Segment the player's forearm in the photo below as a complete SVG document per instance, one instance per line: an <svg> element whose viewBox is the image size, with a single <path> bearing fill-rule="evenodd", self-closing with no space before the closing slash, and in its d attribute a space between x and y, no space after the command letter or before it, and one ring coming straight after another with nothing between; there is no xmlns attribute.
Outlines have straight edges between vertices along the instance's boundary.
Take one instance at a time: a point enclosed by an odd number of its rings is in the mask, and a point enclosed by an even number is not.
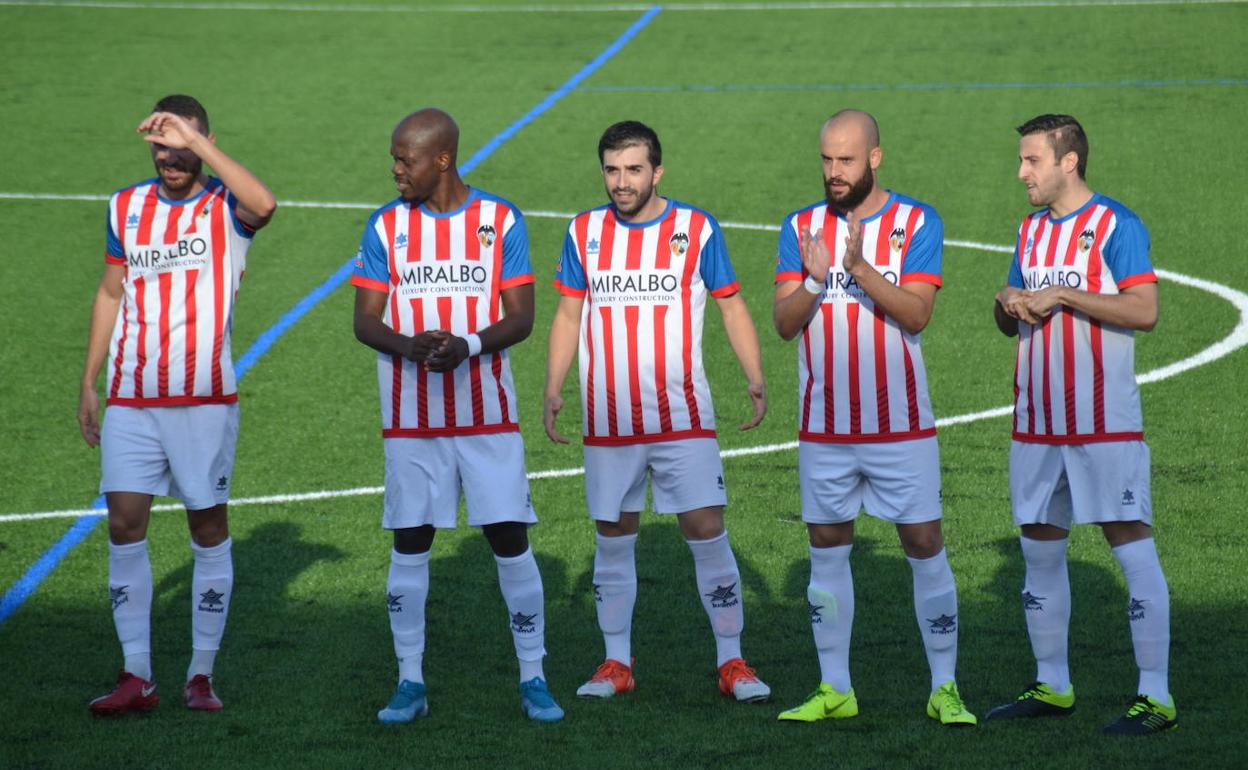
<svg viewBox="0 0 1248 770"><path fill-rule="evenodd" d="M516 286L503 290L501 297L504 316L495 323L478 332L482 353L494 352L505 349L522 341L530 335L534 321L534 286L530 283Z"/></svg>
<svg viewBox="0 0 1248 770"><path fill-rule="evenodd" d="M747 306L740 294L717 301L722 313L726 332L731 346L749 383L755 385L763 383L763 372L761 358L761 351L757 333Z"/></svg>
<svg viewBox="0 0 1248 770"><path fill-rule="evenodd" d="M530 336L533 324L533 315L529 314L525 316L515 315L509 313L501 319L478 333L481 343L481 353L488 353L503 350L521 342Z"/></svg>
<svg viewBox="0 0 1248 770"><path fill-rule="evenodd" d="M1157 322L1158 310L1155 285L1149 284L1139 287L1142 291L1134 292L1129 289L1120 294L1110 295L1089 292L1068 287L1059 287L1059 303L1101 322L1139 331L1151 331Z"/></svg>
<svg viewBox="0 0 1248 770"><path fill-rule="evenodd" d="M370 314L356 312L354 319L354 332L357 340L381 353L405 357L410 345L410 338L395 331L384 324L381 319Z"/></svg>
<svg viewBox="0 0 1248 770"><path fill-rule="evenodd" d="M787 282L777 286L777 297L773 305L773 323L780 337L787 341L796 337L809 322L823 298L825 292L813 293L806 288L804 283ZM778 296L785 291L789 292L783 296Z"/></svg>
<svg viewBox="0 0 1248 770"><path fill-rule="evenodd" d="M262 227L272 218L277 206L276 198L266 185L240 163L232 158L205 137L201 136L191 146L192 150L208 165L222 182L234 195L249 217L244 217L244 221L254 228Z"/></svg>
<svg viewBox="0 0 1248 770"><path fill-rule="evenodd" d="M565 312L557 312L551 329L548 348L546 379L544 389L544 398L560 397L567 374L571 367L577 348L580 329L579 311L575 318L568 318Z"/></svg>
<svg viewBox="0 0 1248 770"><path fill-rule="evenodd" d="M120 299L109 295L102 288L97 294L93 305L84 370L82 380L82 386L90 388L95 387L107 356L109 344L120 306Z"/></svg>
<svg viewBox="0 0 1248 770"><path fill-rule="evenodd" d="M1013 337L1018 335L1018 319L1011 316L1006 312L1000 300L994 300L994 319L1000 331L1008 337Z"/></svg>
<svg viewBox="0 0 1248 770"><path fill-rule="evenodd" d="M853 278L878 308L895 321L909 334L919 334L931 319L932 306L917 295L891 283L872 267L865 263L861 263L850 272Z"/></svg>

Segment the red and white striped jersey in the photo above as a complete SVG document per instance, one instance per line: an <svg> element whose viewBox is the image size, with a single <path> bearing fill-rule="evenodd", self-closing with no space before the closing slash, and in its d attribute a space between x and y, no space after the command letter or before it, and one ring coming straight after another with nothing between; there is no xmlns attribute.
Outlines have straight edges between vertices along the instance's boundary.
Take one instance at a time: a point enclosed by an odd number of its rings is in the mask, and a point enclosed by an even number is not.
<svg viewBox="0 0 1248 770"><path fill-rule="evenodd" d="M254 232L235 215L236 199L218 179L211 177L201 193L185 200L167 200L159 194L159 179L151 179L123 189L110 196L107 226L106 263L126 266L122 305L111 337L106 388L108 404L147 407L236 402L237 394L230 339L233 302L245 269L245 260Z"/></svg>
<svg viewBox="0 0 1248 770"><path fill-rule="evenodd" d="M384 324L409 337L428 330L444 330L461 337L483 330L501 319L501 291L533 282L528 250L527 228L519 210L507 201L471 187L465 204L454 212L436 213L398 198L375 212L367 222L351 284L388 294ZM387 438L499 433L519 430L517 404L507 350L470 356L452 372L429 372L422 363L379 352L377 361L383 434Z"/></svg>
<svg viewBox="0 0 1248 770"><path fill-rule="evenodd" d="M1143 439L1142 416L1134 366L1134 331L1096 320L1059 304L1039 325L1020 322L1015 375L1014 440L1042 443L1081 443ZM1036 292L1055 285L1101 294L1117 294L1127 287L1157 281L1149 257L1149 236L1141 220L1121 203L1096 193L1086 205L1064 217L1054 220L1046 208L1023 219L1007 281L1012 286Z"/></svg>
<svg viewBox="0 0 1248 770"><path fill-rule="evenodd" d="M823 300L802 333L798 351L798 399L799 439L808 441L847 443L907 440L935 435L935 423L929 398L919 334L910 334L880 309L842 266L847 234L847 223L825 200L788 215L781 229L775 281L804 281L807 275L801 260L799 237L804 228L815 234L821 229L832 258ZM894 285L922 282L940 286L944 224L933 207L892 191L881 211L863 220L863 258Z"/></svg>
<svg viewBox="0 0 1248 770"><path fill-rule="evenodd" d="M579 359L585 445L627 444L715 436L715 423L711 395L703 368L701 345L706 296L727 297L739 290L718 223L707 212L669 199L663 214L648 222L620 222L610 204L580 214L570 223L555 281L556 288L565 296L584 298L580 330Z"/></svg>

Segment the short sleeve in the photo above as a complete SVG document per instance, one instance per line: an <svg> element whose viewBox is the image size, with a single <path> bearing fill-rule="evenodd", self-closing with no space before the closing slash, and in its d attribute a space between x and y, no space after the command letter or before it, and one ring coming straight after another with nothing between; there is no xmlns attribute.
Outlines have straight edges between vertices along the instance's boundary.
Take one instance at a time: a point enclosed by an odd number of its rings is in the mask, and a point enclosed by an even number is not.
<svg viewBox="0 0 1248 770"><path fill-rule="evenodd" d="M735 275L721 230L716 222L708 216L707 226L711 228L711 233L699 256L700 262L700 275L711 295L717 298L727 297L739 291L740 287Z"/></svg>
<svg viewBox="0 0 1248 770"><path fill-rule="evenodd" d="M1103 252L1105 261L1116 281L1117 287L1121 289L1142 283L1156 282L1156 276L1149 256L1150 246L1150 238L1146 228L1140 219L1133 215L1123 217L1120 213L1116 226L1110 236Z"/></svg>
<svg viewBox="0 0 1248 770"><path fill-rule="evenodd" d="M106 239L105 262L109 264L123 265L126 264L125 252L118 235L115 230L114 219L112 215L112 205L106 211Z"/></svg>
<svg viewBox="0 0 1248 770"><path fill-rule="evenodd" d="M903 259L900 280L901 284L921 282L940 286L942 281L943 231L943 221L933 208L923 207L923 222L912 237Z"/></svg>
<svg viewBox="0 0 1248 770"><path fill-rule="evenodd" d="M511 211L515 221L504 235L502 249L503 256L501 288L505 289L534 282L529 252L529 244L526 221L521 213L512 207Z"/></svg>
<svg viewBox="0 0 1248 770"><path fill-rule="evenodd" d="M795 215L791 215L785 219L781 228L778 243L775 281L778 283L782 281L800 281L804 279L805 273L801 258L800 248L794 224Z"/></svg>
<svg viewBox="0 0 1248 770"><path fill-rule="evenodd" d="M554 284L557 290L564 296L577 297L584 297L587 290L587 283L585 274L572 230L569 228L564 240L560 261L555 275Z"/></svg>
<svg viewBox="0 0 1248 770"><path fill-rule="evenodd" d="M370 219L363 235L359 249L353 261L352 285L388 293L390 289L387 251L377 233L377 218L375 214Z"/></svg>
<svg viewBox="0 0 1248 770"><path fill-rule="evenodd" d="M249 239L254 236L256 230L237 217L238 198L231 192L227 188L225 198L232 225L238 236Z"/></svg>

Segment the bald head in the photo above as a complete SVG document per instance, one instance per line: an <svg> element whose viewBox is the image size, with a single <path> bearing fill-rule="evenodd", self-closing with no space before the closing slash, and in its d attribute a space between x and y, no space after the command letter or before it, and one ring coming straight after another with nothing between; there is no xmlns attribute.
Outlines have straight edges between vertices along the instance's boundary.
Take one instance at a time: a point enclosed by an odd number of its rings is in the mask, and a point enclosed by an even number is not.
<svg viewBox="0 0 1248 770"><path fill-rule="evenodd" d="M449 153L453 160L457 154L459 131L458 126L448 113L436 108L425 108L412 113L399 122L392 135L392 142L397 145L420 148L434 154Z"/></svg>
<svg viewBox="0 0 1248 770"><path fill-rule="evenodd" d="M826 121L821 130L821 140L827 133L834 131L851 133L864 142L867 150L879 147L880 143L880 137L878 123L872 115L864 111L853 109L848 109L837 112Z"/></svg>

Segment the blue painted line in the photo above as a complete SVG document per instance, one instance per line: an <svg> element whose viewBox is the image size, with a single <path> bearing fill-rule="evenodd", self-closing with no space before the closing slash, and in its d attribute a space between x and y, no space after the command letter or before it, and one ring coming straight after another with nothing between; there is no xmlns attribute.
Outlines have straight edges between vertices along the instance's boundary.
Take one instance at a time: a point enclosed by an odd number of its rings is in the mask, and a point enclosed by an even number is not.
<svg viewBox="0 0 1248 770"><path fill-rule="evenodd" d="M463 172L468 173L520 130L552 107L561 99L577 87L588 77L600 68L617 53L652 21L661 10L661 6L655 5L650 8L622 34L596 57L527 113L489 141L460 167Z"/></svg>
<svg viewBox="0 0 1248 770"><path fill-rule="evenodd" d="M1032 82L908 83L822 83L754 84L617 85L581 86L578 90L585 92L723 92L728 93L806 91L887 91L891 90L912 91L1031 89L1105 88L1199 87L1214 86L1248 86L1248 79L1219 78L1216 79Z"/></svg>
<svg viewBox="0 0 1248 770"><path fill-rule="evenodd" d="M326 280L301 299L274 324L257 338L249 348L235 363L236 378L240 381L249 369L297 322L350 277L353 265L353 259L349 259Z"/></svg>
<svg viewBox="0 0 1248 770"><path fill-rule="evenodd" d="M66 555L89 535L106 515L102 514L80 518L49 548L38 558L6 592L0 600L0 626L4 623L35 591L43 580L49 575Z"/></svg>
<svg viewBox="0 0 1248 770"><path fill-rule="evenodd" d="M651 7L607 48L532 109L488 142L459 167L465 175L486 159L523 128L547 111L589 76L604 65L643 29L660 12L661 6ZM0 627L26 600L69 552L87 537L105 516L87 516L78 520L50 547L25 572L0 598ZM249 369L265 355L284 333L350 277L353 265L353 258L342 265L326 280L298 302L271 327L261 334L235 364L236 378L240 381ZM102 496L94 501L91 507L104 509L104 500Z"/></svg>

